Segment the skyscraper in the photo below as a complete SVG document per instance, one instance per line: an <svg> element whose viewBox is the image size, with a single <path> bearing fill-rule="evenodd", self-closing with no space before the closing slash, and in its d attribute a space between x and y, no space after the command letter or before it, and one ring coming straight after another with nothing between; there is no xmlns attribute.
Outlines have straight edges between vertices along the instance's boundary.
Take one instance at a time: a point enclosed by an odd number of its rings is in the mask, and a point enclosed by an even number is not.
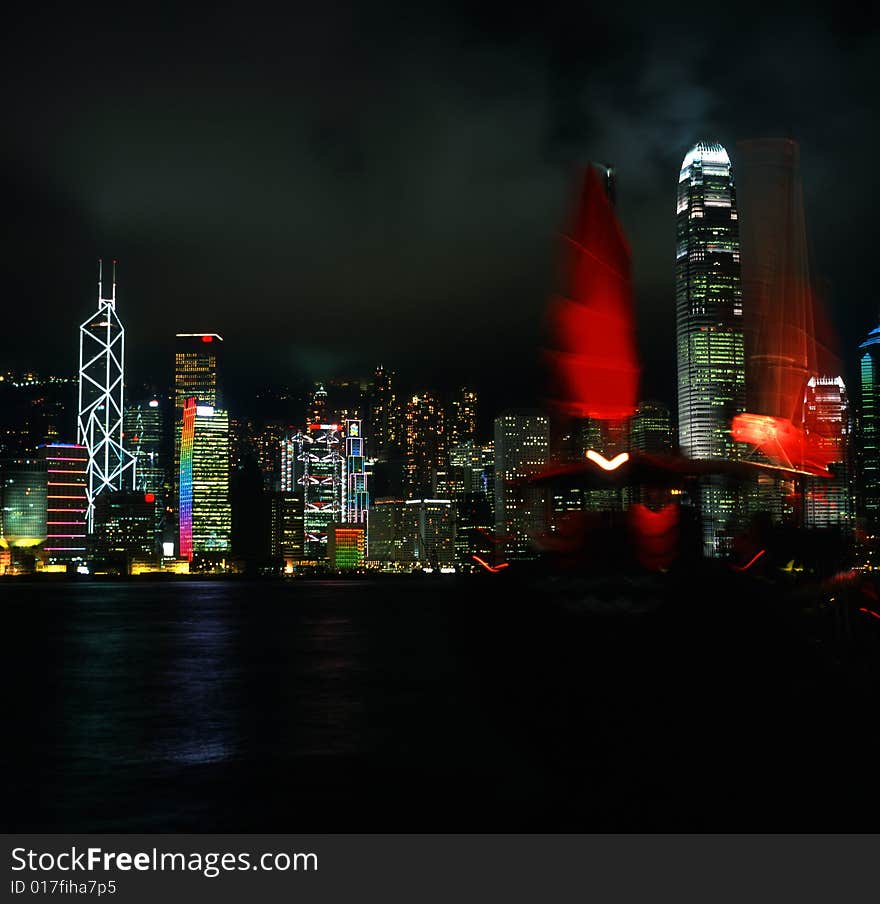
<svg viewBox="0 0 880 904"><path fill-rule="evenodd" d="M141 493L154 495L155 503L153 508L156 537L160 538L166 505L167 457L165 418L162 403L158 397L126 404L124 416L124 444L135 461L135 489Z"/></svg>
<svg viewBox="0 0 880 904"><path fill-rule="evenodd" d="M503 549L506 558L512 559L533 557L531 538L544 533L546 526L546 500L544 490L522 482L526 478L536 475L546 466L548 460L550 432L549 417L536 412L520 412L508 411L495 418L495 516L496 534L505 537Z"/></svg>
<svg viewBox="0 0 880 904"><path fill-rule="evenodd" d="M437 396L427 391L413 396L406 406L406 474L409 497L429 496L433 494L436 472L445 469L448 448L447 443L445 412Z"/></svg>
<svg viewBox="0 0 880 904"><path fill-rule="evenodd" d="M270 515L270 556L287 564L304 559L304 505L302 488L296 491L282 491L271 493L269 497Z"/></svg>
<svg viewBox="0 0 880 904"><path fill-rule="evenodd" d="M385 370L380 364L376 369L373 382L368 394L368 413L367 434L370 440L372 450L377 457L386 457L393 452L394 448L402 444L401 440L399 418L399 406L394 387L394 372Z"/></svg>
<svg viewBox="0 0 880 904"><path fill-rule="evenodd" d="M156 505L156 494L137 491L119 491L101 494L96 502L96 526L93 542L94 554L109 564L115 564L124 573L130 573L133 561L149 561L153 556L155 548L155 522L154 509Z"/></svg>
<svg viewBox="0 0 880 904"><path fill-rule="evenodd" d="M629 445L632 450L650 454L672 454L674 445L671 415L669 409L660 402L644 401L639 403L637 409L630 422Z"/></svg>
<svg viewBox="0 0 880 904"><path fill-rule="evenodd" d="M293 488L289 484L289 476L284 476L283 490L301 489L304 497L304 508L305 556L310 559L326 559L329 525L343 521L345 489L345 460L344 435L337 424L313 424L305 431L297 432L286 446L285 462L293 461L295 481Z"/></svg>
<svg viewBox="0 0 880 904"><path fill-rule="evenodd" d="M219 364L223 339L217 333L180 333L175 338L174 402L176 421L186 399L192 397L203 405L218 406L222 405Z"/></svg>
<svg viewBox="0 0 880 904"><path fill-rule="evenodd" d="M222 405L220 364L223 338L217 333L180 333L175 336L175 353L173 399L174 431L173 501L178 506L176 522L179 526L189 522L180 508L182 491L180 479L182 473L181 450L181 438L184 425L184 407L187 400L192 399L203 406L218 407ZM181 555L185 556L182 537L180 537Z"/></svg>
<svg viewBox="0 0 880 904"><path fill-rule="evenodd" d="M41 447L39 451L46 464L47 476L46 517L46 540L42 548L50 563L69 563L83 560L86 556L87 520L88 499L87 492L88 451L85 447L71 444L53 444Z"/></svg>
<svg viewBox="0 0 880 904"><path fill-rule="evenodd" d="M629 450L650 455L672 455L675 446L670 409L658 401L642 401L638 405L635 413L629 422ZM668 491L646 485L628 486L623 493L627 506L637 502L655 509L669 503L670 497Z"/></svg>
<svg viewBox="0 0 880 904"><path fill-rule="evenodd" d="M734 180L729 154L720 144L699 142L685 155L680 172L677 195L676 288L676 329L678 380L679 441L683 454L695 459L738 459L741 452L730 436L732 417L745 411L745 363L738 213ZM725 553L736 521L738 503L734 491L715 477L702 480L700 505L703 524L704 553L710 557Z"/></svg>
<svg viewBox="0 0 880 904"><path fill-rule="evenodd" d="M86 521L89 534L94 528L94 501L101 492L132 488L134 484L134 460L123 446L124 376L124 329L116 312L116 261L113 261L112 296L104 299L102 282L103 270L101 261L99 268L97 310L80 327L78 403L78 444L86 448L88 457L86 484L87 504Z"/></svg>
<svg viewBox="0 0 880 904"><path fill-rule="evenodd" d="M449 499L408 499L404 506L404 528L408 551L411 550L412 561L421 565L422 569L432 569L453 568L455 560L455 511Z"/></svg>
<svg viewBox="0 0 880 904"><path fill-rule="evenodd" d="M368 478L366 470L366 446L362 431L362 422L358 420L348 420L345 424L345 442L346 454L345 465L346 477L344 514L346 524L362 524L366 527L369 505Z"/></svg>
<svg viewBox="0 0 880 904"><path fill-rule="evenodd" d="M311 394L306 413L306 425L318 424L327 423L327 406L328 394L323 383L315 383Z"/></svg>
<svg viewBox="0 0 880 904"><path fill-rule="evenodd" d="M852 470L850 461L852 428L846 387L842 378L838 377L810 377L805 390L803 420L805 431L812 441L826 450L830 463L829 468L834 474L833 478L809 477L804 479L804 526L817 528L834 527L848 528L852 526L853 514L851 483Z"/></svg>
<svg viewBox="0 0 880 904"><path fill-rule="evenodd" d="M230 552L232 523L229 493L228 414L214 406L198 404L194 398L185 400L182 419L179 484L180 488L179 521L181 557L192 559L195 554L209 555L224 554Z"/></svg>
<svg viewBox="0 0 880 904"><path fill-rule="evenodd" d="M875 533L880 522L880 325L870 332L865 341L860 344L861 409L859 450L860 454L860 513L865 519L869 533Z"/></svg>
<svg viewBox="0 0 880 904"><path fill-rule="evenodd" d="M475 438L477 427L477 393L463 386L453 399L450 407L449 428L449 448Z"/></svg>

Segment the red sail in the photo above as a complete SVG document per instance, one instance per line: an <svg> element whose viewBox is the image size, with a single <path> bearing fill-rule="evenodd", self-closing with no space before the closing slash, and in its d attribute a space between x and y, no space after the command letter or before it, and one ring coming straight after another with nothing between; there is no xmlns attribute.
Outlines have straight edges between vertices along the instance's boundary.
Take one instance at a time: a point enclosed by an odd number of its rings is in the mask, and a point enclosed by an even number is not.
<svg viewBox="0 0 880 904"><path fill-rule="evenodd" d="M752 323L748 413L736 416L731 426L735 440L750 444L773 464L780 467L828 476L827 464L840 458L840 450L805 424L805 394L810 378L838 372L832 351L834 344L811 281L797 143L789 140L764 140L739 143L742 268L744 307Z"/></svg>
<svg viewBox="0 0 880 904"><path fill-rule="evenodd" d="M614 211L593 166L587 168L579 207L570 233L564 237L564 291L550 306L550 346L547 352L552 380L551 401L566 415L618 422L635 412L639 375L633 315L630 250Z"/></svg>

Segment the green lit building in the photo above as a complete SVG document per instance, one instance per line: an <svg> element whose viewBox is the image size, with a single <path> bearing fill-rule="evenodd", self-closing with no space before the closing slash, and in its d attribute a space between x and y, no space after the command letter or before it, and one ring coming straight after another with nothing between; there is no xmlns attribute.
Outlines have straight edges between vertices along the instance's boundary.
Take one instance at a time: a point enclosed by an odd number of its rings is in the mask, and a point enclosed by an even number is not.
<svg viewBox="0 0 880 904"><path fill-rule="evenodd" d="M14 459L0 462L0 548L38 547L46 539L47 505L47 475L45 463L38 459Z"/></svg>
<svg viewBox="0 0 880 904"><path fill-rule="evenodd" d="M700 460L739 458L741 451L729 433L733 416L745 411L746 393L739 226L735 184L729 155L720 144L700 142L686 153L680 172L677 194L676 271L676 336L677 348L679 440L683 455ZM715 477L702 480L698 500L703 526L703 554L713 557L726 554L738 520L739 502L733 489Z"/></svg>
<svg viewBox="0 0 880 904"><path fill-rule="evenodd" d="M231 508L229 500L229 470L228 413L208 405L199 404L196 408L193 436L192 457L192 551L196 554L210 554L229 553L231 546Z"/></svg>
<svg viewBox="0 0 880 904"><path fill-rule="evenodd" d="M859 453L860 476L859 509L871 534L875 534L880 520L880 326L870 332L866 340L860 344L861 409Z"/></svg>

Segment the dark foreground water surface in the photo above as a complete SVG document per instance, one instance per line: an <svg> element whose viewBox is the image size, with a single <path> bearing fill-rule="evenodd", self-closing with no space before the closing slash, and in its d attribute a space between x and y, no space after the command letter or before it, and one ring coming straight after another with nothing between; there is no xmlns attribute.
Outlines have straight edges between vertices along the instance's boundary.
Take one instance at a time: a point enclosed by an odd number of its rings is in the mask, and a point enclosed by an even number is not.
<svg viewBox="0 0 880 904"><path fill-rule="evenodd" d="M820 830L877 827L878 712L873 671L838 663L826 640L774 608L771 592L749 587L683 590L678 585L601 590L584 613L582 591L500 580L405 578L367 581L262 583L245 581L13 583L1 587L7 702L3 741L6 831L283 831ZM749 598L737 609L733 603L745 589Z"/></svg>

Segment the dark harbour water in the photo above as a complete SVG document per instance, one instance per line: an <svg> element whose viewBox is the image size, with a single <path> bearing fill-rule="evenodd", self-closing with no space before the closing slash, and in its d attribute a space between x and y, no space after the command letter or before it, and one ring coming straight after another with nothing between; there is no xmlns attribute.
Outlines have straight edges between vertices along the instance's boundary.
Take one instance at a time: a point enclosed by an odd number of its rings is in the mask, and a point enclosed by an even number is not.
<svg viewBox="0 0 880 904"><path fill-rule="evenodd" d="M651 599L639 614L589 616L545 588L511 580L405 578L341 582L5 582L1 589L7 693L3 753L5 831L648 831L877 829L880 799L875 773L880 753L875 672L839 667L820 641L776 610L765 589L728 585L708 589L671 583L636 593ZM604 593L612 609L634 591ZM745 588L750 599L735 608Z"/></svg>

